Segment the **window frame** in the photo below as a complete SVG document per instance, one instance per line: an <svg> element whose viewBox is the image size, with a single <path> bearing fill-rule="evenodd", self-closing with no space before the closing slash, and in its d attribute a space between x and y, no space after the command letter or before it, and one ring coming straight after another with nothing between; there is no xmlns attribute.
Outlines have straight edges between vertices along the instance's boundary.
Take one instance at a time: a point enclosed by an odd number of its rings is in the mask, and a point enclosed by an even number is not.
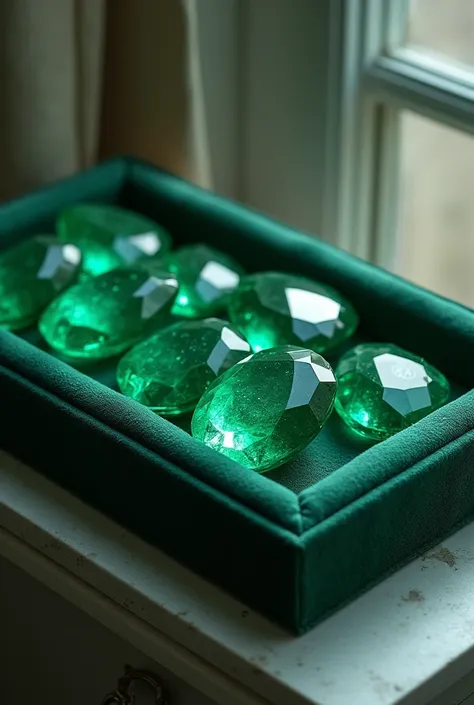
<svg viewBox="0 0 474 705"><path fill-rule="evenodd" d="M397 241L401 110L407 109L463 131L474 133L474 73L444 62L428 52L402 46L410 0L258 0L199 0L201 66L204 79L204 130L212 164L208 169L214 189L320 236L354 254L389 268L395 263ZM216 85L222 89L216 101ZM216 62L216 49L221 60Z"/></svg>

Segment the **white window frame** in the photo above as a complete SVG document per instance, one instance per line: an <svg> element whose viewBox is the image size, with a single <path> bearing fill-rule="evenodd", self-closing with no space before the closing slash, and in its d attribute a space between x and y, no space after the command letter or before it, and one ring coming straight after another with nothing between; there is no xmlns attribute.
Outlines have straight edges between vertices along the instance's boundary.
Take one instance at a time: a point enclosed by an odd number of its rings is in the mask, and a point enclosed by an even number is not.
<svg viewBox="0 0 474 705"><path fill-rule="evenodd" d="M394 263L398 207L400 109L408 109L458 129L474 133L474 73L450 67L435 56L400 47L409 0L195 0L199 9L201 67L203 76L207 142L212 163L209 167L213 188L306 230L315 233L359 256L373 260L381 266L391 267Z"/></svg>

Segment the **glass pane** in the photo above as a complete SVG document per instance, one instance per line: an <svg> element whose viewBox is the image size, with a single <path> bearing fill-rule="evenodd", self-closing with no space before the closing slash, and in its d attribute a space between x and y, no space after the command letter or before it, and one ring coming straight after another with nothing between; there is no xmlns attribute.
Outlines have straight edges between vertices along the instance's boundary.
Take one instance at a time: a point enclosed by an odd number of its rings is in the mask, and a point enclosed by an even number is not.
<svg viewBox="0 0 474 705"><path fill-rule="evenodd" d="M474 308L474 138L466 134L408 112L402 113L401 170L401 184L396 267L397 272L419 284Z"/></svg>
<svg viewBox="0 0 474 705"><path fill-rule="evenodd" d="M449 59L474 67L474 0L410 0L407 33L406 40L408 44L427 49ZM397 3L401 0L393 0Z"/></svg>

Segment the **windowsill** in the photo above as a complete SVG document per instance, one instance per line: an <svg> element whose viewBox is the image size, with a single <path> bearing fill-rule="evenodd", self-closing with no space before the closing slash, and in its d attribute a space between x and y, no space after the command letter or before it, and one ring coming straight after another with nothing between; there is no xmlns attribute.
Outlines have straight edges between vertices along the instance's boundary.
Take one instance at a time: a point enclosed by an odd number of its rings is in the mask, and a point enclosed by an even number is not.
<svg viewBox="0 0 474 705"><path fill-rule="evenodd" d="M474 523L444 541L442 552L434 548L323 622L304 637L294 639L262 618L27 467L0 452L2 497L0 553L180 676L188 679L216 700L237 705L263 703L262 698L287 705L318 703L322 705L345 705L349 702L367 705L391 705L403 697L406 705L428 702L470 671L469 657L474 646L472 586L474 579L473 543Z"/></svg>

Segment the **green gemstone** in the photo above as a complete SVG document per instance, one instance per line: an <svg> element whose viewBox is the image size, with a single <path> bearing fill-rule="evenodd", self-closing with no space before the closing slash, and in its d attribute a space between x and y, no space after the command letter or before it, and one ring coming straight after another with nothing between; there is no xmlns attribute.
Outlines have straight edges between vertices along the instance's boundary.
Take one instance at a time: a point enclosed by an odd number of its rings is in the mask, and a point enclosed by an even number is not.
<svg viewBox="0 0 474 705"><path fill-rule="evenodd" d="M39 320L39 330L50 346L62 355L69 358L101 359L115 355L130 347L143 337L152 333L165 322L178 289L178 283L174 276L167 273L151 275L138 266L120 268L88 280L71 288L51 303Z"/></svg>
<svg viewBox="0 0 474 705"><path fill-rule="evenodd" d="M199 321L183 321L162 330L136 346L123 357L118 366L117 379L120 390L125 394L164 416L171 416L185 413L193 410L204 392L217 376L250 354L250 347L240 334L231 328L228 322L215 318L209 318Z"/></svg>
<svg viewBox="0 0 474 705"><path fill-rule="evenodd" d="M74 243L81 249L83 256L83 269L86 274L96 276L121 266L134 264L140 260L163 254L169 250L171 243L171 238L167 231L149 218L135 212L115 206L100 204L79 204L67 208L60 213L57 222L57 232L61 241Z"/></svg>
<svg viewBox="0 0 474 705"><path fill-rule="evenodd" d="M448 381L442 373L419 357L394 345L384 344L363 344L355 347L342 357L336 369L336 374L339 384L335 408L346 424L359 434L371 439L383 440L410 426L447 402L449 398L450 389Z"/></svg>
<svg viewBox="0 0 474 705"><path fill-rule="evenodd" d="M165 257L164 265L166 269L176 275L180 283L179 293L173 308L173 314L193 318L210 316L218 312L227 304L228 294L236 288L238 284L243 271L239 264L224 253L202 244L183 246Z"/></svg>
<svg viewBox="0 0 474 705"><path fill-rule="evenodd" d="M299 276L276 272L264 272L243 277L238 288L232 295L229 305L229 316L232 323L242 332L254 351L263 350L284 344L303 345L322 354L330 352L353 334L358 324L358 316L351 304L334 289Z"/></svg>
<svg viewBox="0 0 474 705"><path fill-rule="evenodd" d="M17 330L27 327L36 321L42 311L59 293L76 280L81 265L81 253L74 245L59 242L53 235L38 235L23 241L0 254L0 327L12 330Z"/></svg>
<svg viewBox="0 0 474 705"><path fill-rule="evenodd" d="M243 465L260 473L276 467L287 461L308 445L320 431L333 407L337 384L333 371L326 360L311 350L289 346L282 347L253 354L220 376L204 394L197 406L192 419L192 435L210 447Z"/></svg>

